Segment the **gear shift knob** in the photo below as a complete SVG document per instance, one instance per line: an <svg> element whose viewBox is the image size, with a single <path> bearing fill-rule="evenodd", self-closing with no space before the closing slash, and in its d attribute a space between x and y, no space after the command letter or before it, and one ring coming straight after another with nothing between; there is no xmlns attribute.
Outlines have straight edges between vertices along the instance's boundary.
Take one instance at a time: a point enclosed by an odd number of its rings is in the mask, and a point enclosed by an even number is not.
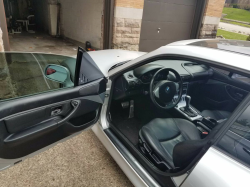
<svg viewBox="0 0 250 187"><path fill-rule="evenodd" d="M191 97L187 95L185 97L186 104L186 108L190 108Z"/></svg>

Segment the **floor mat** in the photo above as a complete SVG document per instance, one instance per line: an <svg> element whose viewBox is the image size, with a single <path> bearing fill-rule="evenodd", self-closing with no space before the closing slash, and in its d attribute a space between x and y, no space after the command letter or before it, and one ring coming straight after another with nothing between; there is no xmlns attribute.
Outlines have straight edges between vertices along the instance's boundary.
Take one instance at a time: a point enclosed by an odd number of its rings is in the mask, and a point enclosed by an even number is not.
<svg viewBox="0 0 250 187"><path fill-rule="evenodd" d="M121 132L124 135L135 145L139 144L138 143L139 137L139 131L142 127L143 125L144 124L135 118L131 118L133 119L128 119L121 121L117 124L117 127Z"/></svg>

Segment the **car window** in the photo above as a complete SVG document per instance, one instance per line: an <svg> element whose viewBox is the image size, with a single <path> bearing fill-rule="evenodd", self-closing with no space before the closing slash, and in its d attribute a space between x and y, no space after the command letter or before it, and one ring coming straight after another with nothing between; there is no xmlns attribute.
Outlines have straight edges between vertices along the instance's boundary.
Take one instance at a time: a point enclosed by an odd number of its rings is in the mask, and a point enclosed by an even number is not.
<svg viewBox="0 0 250 187"><path fill-rule="evenodd" d="M75 59L74 58L58 55L47 54L33 53L0 53L0 100L2 100L21 97L22 96L37 94L43 92L54 90L68 86L62 85L61 81L56 81L52 79L47 78L45 74L45 68L50 64L63 66L67 69L64 64L75 63ZM58 76L55 70L51 70L51 74L55 72L54 77Z"/></svg>
<svg viewBox="0 0 250 187"><path fill-rule="evenodd" d="M250 165L250 114L250 106L248 106L248 107L241 115L233 124L228 131L224 136L219 142L217 146L228 153L241 161Z"/></svg>
<svg viewBox="0 0 250 187"><path fill-rule="evenodd" d="M250 78L244 76L234 73L232 76L232 78L246 83L250 84Z"/></svg>

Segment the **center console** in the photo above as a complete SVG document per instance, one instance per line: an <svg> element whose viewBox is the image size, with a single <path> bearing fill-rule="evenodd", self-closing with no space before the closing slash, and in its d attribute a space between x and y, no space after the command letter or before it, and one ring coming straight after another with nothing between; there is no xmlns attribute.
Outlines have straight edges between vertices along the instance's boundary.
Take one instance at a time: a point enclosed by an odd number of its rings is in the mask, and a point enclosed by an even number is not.
<svg viewBox="0 0 250 187"><path fill-rule="evenodd" d="M187 95L188 87L188 83L183 83L183 93L180 101L176 107L175 108L178 112L186 118L194 123L201 134L201 137L206 137L213 128L221 124L227 120L227 119L216 120L207 116L202 116L201 113L190 104L191 102L191 97ZM178 97L178 95L177 95L174 97L174 101L176 101Z"/></svg>
<svg viewBox="0 0 250 187"><path fill-rule="evenodd" d="M199 111L198 111L190 104L191 102L191 97L187 95L188 87L188 83L183 83L183 93L181 99L177 105L176 105L175 109L185 117L190 120L192 121L200 119L202 119L202 117ZM176 101L178 97L178 95L175 95L173 100Z"/></svg>

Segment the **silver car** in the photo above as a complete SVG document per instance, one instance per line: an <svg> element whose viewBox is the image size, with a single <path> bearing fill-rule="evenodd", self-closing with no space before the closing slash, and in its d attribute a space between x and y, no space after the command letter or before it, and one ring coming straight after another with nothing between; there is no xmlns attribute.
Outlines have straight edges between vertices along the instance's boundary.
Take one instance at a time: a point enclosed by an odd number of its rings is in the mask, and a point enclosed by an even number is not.
<svg viewBox="0 0 250 187"><path fill-rule="evenodd" d="M18 163L78 134L82 131L91 128L127 176L135 186L198 187L228 187L249 186L250 168L250 63L250 42L227 40L187 40L169 44L149 53L118 50L108 50L87 52L80 47L76 58L57 55L36 53L0 53L0 61L6 68L5 79L8 83L9 93L0 95L0 169L4 170ZM16 71L17 67L22 68L22 71ZM7 90L3 83L1 89Z"/></svg>

